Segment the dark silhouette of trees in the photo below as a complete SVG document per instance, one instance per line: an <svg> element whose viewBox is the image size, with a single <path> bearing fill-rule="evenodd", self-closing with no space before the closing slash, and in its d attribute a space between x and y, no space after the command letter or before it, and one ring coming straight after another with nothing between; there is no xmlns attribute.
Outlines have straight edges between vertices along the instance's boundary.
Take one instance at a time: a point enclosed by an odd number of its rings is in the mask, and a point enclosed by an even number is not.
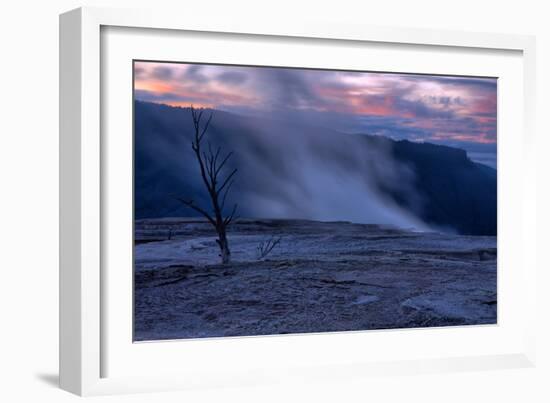
<svg viewBox="0 0 550 403"><path fill-rule="evenodd" d="M212 112L201 128L201 120L203 115L204 109L197 110L191 105L191 112L194 128L194 138L192 142L192 148L199 166L202 181L209 195L212 209L212 214L197 204L191 199L177 198L180 202L204 216L212 225L216 230L218 237L216 241L219 247L221 259L223 264L229 263L231 254L227 237L227 227L236 219L236 215L238 205L234 204L229 215L223 216L227 196L234 182L234 177L237 172L236 168L229 171L225 176L223 171L227 172L226 164L234 153L230 152L221 158L221 147L217 147L214 151L210 142L207 142L206 150L203 150L203 140L206 134L213 116Z"/></svg>

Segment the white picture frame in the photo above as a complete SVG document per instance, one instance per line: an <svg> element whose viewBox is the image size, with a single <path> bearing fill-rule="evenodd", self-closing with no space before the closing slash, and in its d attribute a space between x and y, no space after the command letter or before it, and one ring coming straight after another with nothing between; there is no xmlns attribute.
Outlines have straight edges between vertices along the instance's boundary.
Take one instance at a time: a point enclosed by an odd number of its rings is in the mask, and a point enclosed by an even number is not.
<svg viewBox="0 0 550 403"><path fill-rule="evenodd" d="M402 28L388 28L326 23L293 25L276 21L253 21L235 18L220 20L161 11L82 8L60 15L60 382L62 389L81 395L88 395L155 391L219 385L240 385L309 379L329 379L385 373L390 375L416 373L533 366L535 362L535 320L529 313L535 312L536 280L535 242L528 242L527 235L536 233L534 163L530 157L534 147L535 42L533 37L516 35L421 30ZM521 93L521 113L517 122L520 131L504 150L499 147L499 182L505 179L516 187L505 194L499 189L499 208L503 195L507 201L503 208L515 211L516 215L505 228L509 241L515 241L515 250L498 258L512 261L522 268L513 282L517 288L514 295L521 297L522 320L509 327L503 325L478 331L460 328L436 329L426 334L421 330L374 332L352 332L340 334L285 336L163 343L158 349L142 346L137 353L113 343L105 327L110 326L110 333L123 334L124 330L117 330L108 318L115 315L108 300L105 247L103 229L108 218L103 212L109 172L105 147L110 143L101 134L110 131L101 95L110 92L102 78L105 41L101 33L109 27L164 30L199 33L217 33L218 37L237 35L252 37L258 41L275 39L303 41L306 47L310 39L330 41L334 48L346 43L432 47L436 49L465 49L481 55L492 51L515 52L521 66L521 85L515 89ZM331 352L340 344L358 345L366 338L384 343L419 343L424 337L432 340L460 338L466 341L464 350L441 349L431 354L407 355L398 348L392 357L368 360L359 355L354 359L341 360L335 355L319 359L307 346L324 346ZM145 372L134 373L120 364L116 372L106 368L107 360L132 362L131 357L112 353L119 350L148 357L176 352L188 354L190 360L165 363L168 370L155 376ZM493 350L467 348L477 337L510 339ZM506 156L512 148L520 151L513 161L515 173L501 167L500 155ZM214 349L227 365L209 365L208 351ZM253 357L266 353L261 373L255 365ZM284 351L305 351L287 359L275 359ZM190 372L188 367L202 359L207 363L198 371Z"/></svg>

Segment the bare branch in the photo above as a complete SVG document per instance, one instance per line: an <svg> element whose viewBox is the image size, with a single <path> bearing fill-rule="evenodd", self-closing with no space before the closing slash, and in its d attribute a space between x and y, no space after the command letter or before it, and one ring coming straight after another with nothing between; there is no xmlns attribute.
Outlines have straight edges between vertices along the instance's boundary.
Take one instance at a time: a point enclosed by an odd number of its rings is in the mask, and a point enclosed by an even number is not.
<svg viewBox="0 0 550 403"><path fill-rule="evenodd" d="M225 217L224 224L225 226L229 225L232 221L234 217L237 210L238 205L236 204L234 204L231 214L226 218Z"/></svg>
<svg viewBox="0 0 550 403"><path fill-rule="evenodd" d="M213 116L213 114L212 112L207 120L206 124L205 124L201 133L199 137L199 141L203 138L206 133L207 130L209 126ZM201 110L201 112L199 116L199 121L200 119L200 115L202 115L203 110Z"/></svg>
<svg viewBox="0 0 550 403"><path fill-rule="evenodd" d="M197 159L198 160L201 173L201 177L210 194L214 189L208 179L207 176L205 164L201 156L200 149L199 147L195 152Z"/></svg>
<svg viewBox="0 0 550 403"><path fill-rule="evenodd" d="M175 199L192 209L193 209L201 214L206 218L207 218L210 223L215 226L216 224L215 220L211 217L209 213L200 207L195 204L193 200L187 200L179 197L175 197Z"/></svg>
<svg viewBox="0 0 550 403"><path fill-rule="evenodd" d="M214 173L213 164L213 157L212 146L210 141L208 141L208 155L207 159L208 163L208 170L210 174L211 179L213 179L213 171Z"/></svg>
<svg viewBox="0 0 550 403"><path fill-rule="evenodd" d="M223 183L217 191L220 192L224 189L224 187L228 184L232 177L236 174L237 170L236 167L227 177Z"/></svg>
<svg viewBox="0 0 550 403"><path fill-rule="evenodd" d="M220 206L220 209L223 213L223 211L228 193L234 182L234 180L231 180L223 193L222 200L222 202Z"/></svg>
<svg viewBox="0 0 550 403"><path fill-rule="evenodd" d="M210 177L212 188L214 189L217 181L216 164L217 157L219 153L220 147L218 147L218 149L216 153L213 152L211 143L209 141L208 143L208 148L209 148L207 160L208 162L208 173Z"/></svg>
<svg viewBox="0 0 550 403"><path fill-rule="evenodd" d="M211 181L212 180L212 176L211 165L207 153L203 151L202 153L202 157L204 162L206 172Z"/></svg>
<svg viewBox="0 0 550 403"><path fill-rule="evenodd" d="M206 168L207 159L206 154L201 152L201 137L199 136L200 128L200 122L202 115L202 110L197 114L196 110L191 106L191 110L195 132L194 140L192 143L192 148L195 153L197 160L198 161L202 179L207 189L210 194L216 189L209 180L207 175Z"/></svg>
<svg viewBox="0 0 550 403"><path fill-rule="evenodd" d="M216 177L218 173L219 172L217 168L217 164L218 158L220 154L221 150L221 146L218 146L216 152L213 157L213 171L216 172Z"/></svg>
<svg viewBox="0 0 550 403"><path fill-rule="evenodd" d="M266 257L274 248L277 245L281 242L282 238L280 237L271 237L270 239L262 241L257 247L257 256L259 260L260 260Z"/></svg>
<svg viewBox="0 0 550 403"><path fill-rule="evenodd" d="M215 158L217 162L217 159L221 152L221 146L218 146L217 150L216 151Z"/></svg>
<svg viewBox="0 0 550 403"><path fill-rule="evenodd" d="M216 170L216 175L220 172L223 167L228 160L233 154L233 152L232 151L227 154L227 155Z"/></svg>

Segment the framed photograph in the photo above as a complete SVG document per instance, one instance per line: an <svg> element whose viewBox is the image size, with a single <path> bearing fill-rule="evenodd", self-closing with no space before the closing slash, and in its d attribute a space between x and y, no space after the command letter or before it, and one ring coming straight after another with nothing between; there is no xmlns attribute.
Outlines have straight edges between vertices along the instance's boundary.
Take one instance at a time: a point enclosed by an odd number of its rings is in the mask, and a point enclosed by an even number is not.
<svg viewBox="0 0 550 403"><path fill-rule="evenodd" d="M64 389L83 395L264 383L292 379L332 379L349 375L394 374L532 366L534 362L534 306L536 268L529 236L535 228L534 191L529 156L533 147L534 39L526 36L323 24L280 25L276 23L190 18L172 13L84 8L60 16L60 156L61 245L60 268L60 383Z"/></svg>

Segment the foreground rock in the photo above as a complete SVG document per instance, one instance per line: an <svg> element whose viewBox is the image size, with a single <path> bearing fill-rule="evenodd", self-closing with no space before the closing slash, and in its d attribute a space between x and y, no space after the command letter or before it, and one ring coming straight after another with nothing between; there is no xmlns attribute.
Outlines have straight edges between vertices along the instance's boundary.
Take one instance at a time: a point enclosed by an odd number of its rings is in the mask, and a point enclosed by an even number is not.
<svg viewBox="0 0 550 403"><path fill-rule="evenodd" d="M242 220L233 226L230 233L233 263L223 266L219 265L214 235L208 224L199 219L156 219L136 221L135 272L135 341L149 340L316 332L484 324L496 323L496 238L416 232L374 225L354 224L341 222L331 223L297 220ZM274 236L282 240L264 260L258 260L257 249L259 243Z"/></svg>

